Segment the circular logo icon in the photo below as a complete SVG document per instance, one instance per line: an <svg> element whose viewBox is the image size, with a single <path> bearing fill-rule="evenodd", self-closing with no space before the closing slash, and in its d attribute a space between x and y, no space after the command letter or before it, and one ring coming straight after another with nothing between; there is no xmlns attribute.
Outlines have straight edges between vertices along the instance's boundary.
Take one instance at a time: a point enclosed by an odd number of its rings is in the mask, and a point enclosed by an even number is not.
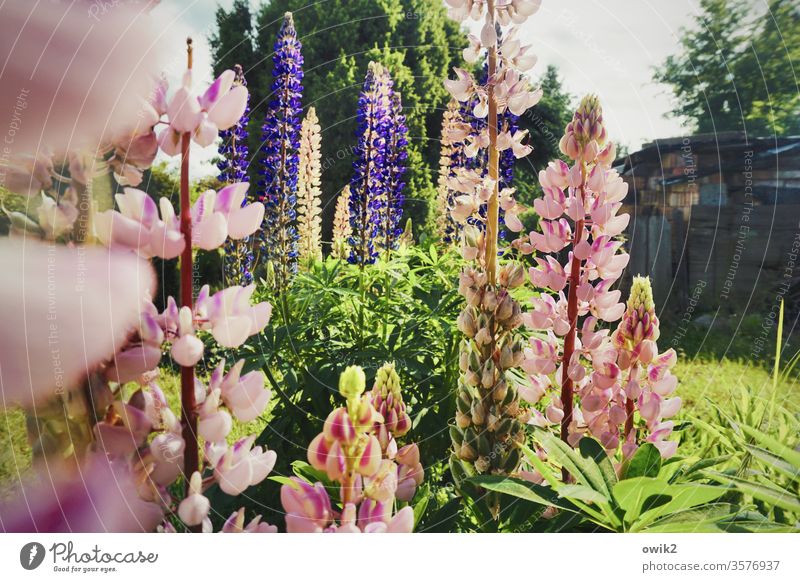
<svg viewBox="0 0 800 582"><path fill-rule="evenodd" d="M23 546L20 552L20 562L23 568L27 570L34 570L42 564L46 554L44 546L37 542L30 542Z"/></svg>

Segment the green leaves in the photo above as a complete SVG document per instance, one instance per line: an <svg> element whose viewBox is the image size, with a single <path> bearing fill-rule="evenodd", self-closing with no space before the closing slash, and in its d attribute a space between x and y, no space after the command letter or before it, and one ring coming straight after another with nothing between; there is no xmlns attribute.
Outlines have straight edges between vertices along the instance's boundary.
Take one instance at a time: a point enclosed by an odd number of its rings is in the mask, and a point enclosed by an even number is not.
<svg viewBox="0 0 800 582"><path fill-rule="evenodd" d="M662 462L656 448L651 445L642 446L622 469L623 478L618 480L610 459L598 441L588 438L581 439L578 450L573 449L555 436L545 431L537 431L536 436L547 454L549 463L545 464L534 451L526 447L521 448L528 461L544 477L545 486L518 479L482 475L467 479L465 483L539 506L551 506L576 515L582 520L609 531L626 532L649 531L720 531L719 521L737 513L729 507L711 503L726 494L728 488L698 483L672 483L665 477L660 477ZM551 463L556 463L567 469L574 482L563 483L559 475L553 471Z"/></svg>
<svg viewBox="0 0 800 582"><path fill-rule="evenodd" d="M658 449L651 443L646 443L639 447L631 459L625 462L623 466L623 472L624 478L645 477L655 477L659 474L662 464L662 460Z"/></svg>

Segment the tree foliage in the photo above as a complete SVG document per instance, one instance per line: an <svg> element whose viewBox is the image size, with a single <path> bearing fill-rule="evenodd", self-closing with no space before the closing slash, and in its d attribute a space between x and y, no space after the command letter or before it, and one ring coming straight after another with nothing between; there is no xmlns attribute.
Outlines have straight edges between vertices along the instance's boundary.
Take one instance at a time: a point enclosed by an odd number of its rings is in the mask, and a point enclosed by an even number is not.
<svg viewBox="0 0 800 582"><path fill-rule="evenodd" d="M441 119L448 97L441 82L461 60L460 52L465 42L457 24L448 18L443 3L436 0L332 0L310 4L307 0L273 0L262 5L254 16L245 1L237 0L230 10L219 9L217 13L217 31L211 36L216 74L238 62L244 67L254 99L252 119L261 119L265 102L269 100L270 60L275 36L285 11L293 12L306 63L303 107L316 106L322 128L322 176L323 238L329 241L336 196L350 179L355 127L355 113L359 90L369 60L379 60L388 68L402 96L409 127L409 165L406 214L417 224L425 224L434 195L432 176L438 160L438 136ZM256 22L251 39L247 33L251 16ZM258 156L259 144L257 140L250 144L253 155ZM251 135L258 135L257 128L251 128Z"/></svg>
<svg viewBox="0 0 800 582"><path fill-rule="evenodd" d="M700 132L743 131L757 135L787 135L800 131L800 94L795 66L800 63L800 10L794 0L769 0L767 8L744 0L700 0L701 14L696 27L682 30L680 53L669 57L655 72L655 79L671 86L675 99L673 115L687 119L693 130Z"/></svg>

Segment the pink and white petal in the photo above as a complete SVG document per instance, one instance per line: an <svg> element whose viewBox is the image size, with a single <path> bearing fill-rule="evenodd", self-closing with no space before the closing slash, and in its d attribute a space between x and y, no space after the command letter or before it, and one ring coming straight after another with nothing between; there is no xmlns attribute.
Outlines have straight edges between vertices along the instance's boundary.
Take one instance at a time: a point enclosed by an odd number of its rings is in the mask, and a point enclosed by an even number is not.
<svg viewBox="0 0 800 582"><path fill-rule="evenodd" d="M212 145L219 135L219 131L217 126L205 116L203 116L196 129L193 134L193 139L199 146L206 147Z"/></svg>
<svg viewBox="0 0 800 582"><path fill-rule="evenodd" d="M192 237L194 246L204 250L213 250L218 248L224 243L228 233L228 224L223 214L215 212L200 222L193 225Z"/></svg>
<svg viewBox="0 0 800 582"><path fill-rule="evenodd" d="M185 239L180 231L170 228L164 222L160 222L151 229L150 234L149 249L153 256L157 256L161 258L169 260L177 257L182 253L185 247Z"/></svg>
<svg viewBox="0 0 800 582"><path fill-rule="evenodd" d="M177 132L171 127L168 126L161 131L158 135L158 144L160 149L169 156L175 156L181 153L181 134Z"/></svg>
<svg viewBox="0 0 800 582"><path fill-rule="evenodd" d="M219 410L214 413L200 418L198 422L198 433L205 440L213 442L219 442L224 440L230 432L232 428L232 419L229 413L223 410Z"/></svg>
<svg viewBox="0 0 800 582"><path fill-rule="evenodd" d="M112 366L107 370L105 375L108 380L122 384L136 380L141 377L144 373L154 369L158 366L161 358L161 346L141 345L123 351L115 355Z"/></svg>
<svg viewBox="0 0 800 582"><path fill-rule="evenodd" d="M387 527L387 533L412 533L414 522L414 515L413 510L410 506L406 506L398 511L390 521Z"/></svg>
<svg viewBox="0 0 800 582"><path fill-rule="evenodd" d="M244 207L235 209L230 212L228 224L228 235L233 239L242 239L255 233L260 227L264 218L265 210L263 204L259 202L255 202Z"/></svg>
<svg viewBox="0 0 800 582"><path fill-rule="evenodd" d="M272 307L270 303L266 302L262 302L251 307L250 310L252 325L249 335L254 335L261 332L269 322L271 317Z"/></svg>
<svg viewBox="0 0 800 582"><path fill-rule="evenodd" d="M235 348L240 346L250 337L253 324L252 319L247 316L230 316L223 317L213 323L211 331L214 338L222 347Z"/></svg>
<svg viewBox="0 0 800 582"><path fill-rule="evenodd" d="M217 195L214 210L222 213L228 217L231 211L240 208L245 199L246 194L249 187L249 182L238 182L226 186L217 192Z"/></svg>
<svg viewBox="0 0 800 582"><path fill-rule="evenodd" d="M204 347L202 341L192 334L188 334L180 337L173 344L171 350L171 354L173 358L179 365L187 367L192 367L198 363L203 355Z"/></svg>
<svg viewBox="0 0 800 582"><path fill-rule="evenodd" d="M181 133L194 132L197 128L201 121L202 115L200 106L197 100L186 87L180 87L173 96L168 105L167 111L170 127L176 132Z"/></svg>
<svg viewBox="0 0 800 582"><path fill-rule="evenodd" d="M207 110L212 106L223 96L229 92L235 79L235 72L229 69L224 71L214 81L203 94L197 99L202 109Z"/></svg>
<svg viewBox="0 0 800 582"><path fill-rule="evenodd" d="M239 85L223 96L208 110L208 118L217 125L220 130L224 130L228 129L236 123L243 115L247 105L248 91L246 87Z"/></svg>

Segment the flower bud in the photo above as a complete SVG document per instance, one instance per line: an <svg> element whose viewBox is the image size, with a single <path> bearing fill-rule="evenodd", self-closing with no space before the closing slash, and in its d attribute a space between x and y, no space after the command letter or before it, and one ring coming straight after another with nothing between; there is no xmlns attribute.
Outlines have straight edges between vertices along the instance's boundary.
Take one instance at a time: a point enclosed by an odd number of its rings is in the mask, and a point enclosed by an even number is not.
<svg viewBox="0 0 800 582"><path fill-rule="evenodd" d="M350 366L340 375L339 382L339 392L348 400L356 398L362 394L366 388L366 378L363 369L359 366Z"/></svg>

